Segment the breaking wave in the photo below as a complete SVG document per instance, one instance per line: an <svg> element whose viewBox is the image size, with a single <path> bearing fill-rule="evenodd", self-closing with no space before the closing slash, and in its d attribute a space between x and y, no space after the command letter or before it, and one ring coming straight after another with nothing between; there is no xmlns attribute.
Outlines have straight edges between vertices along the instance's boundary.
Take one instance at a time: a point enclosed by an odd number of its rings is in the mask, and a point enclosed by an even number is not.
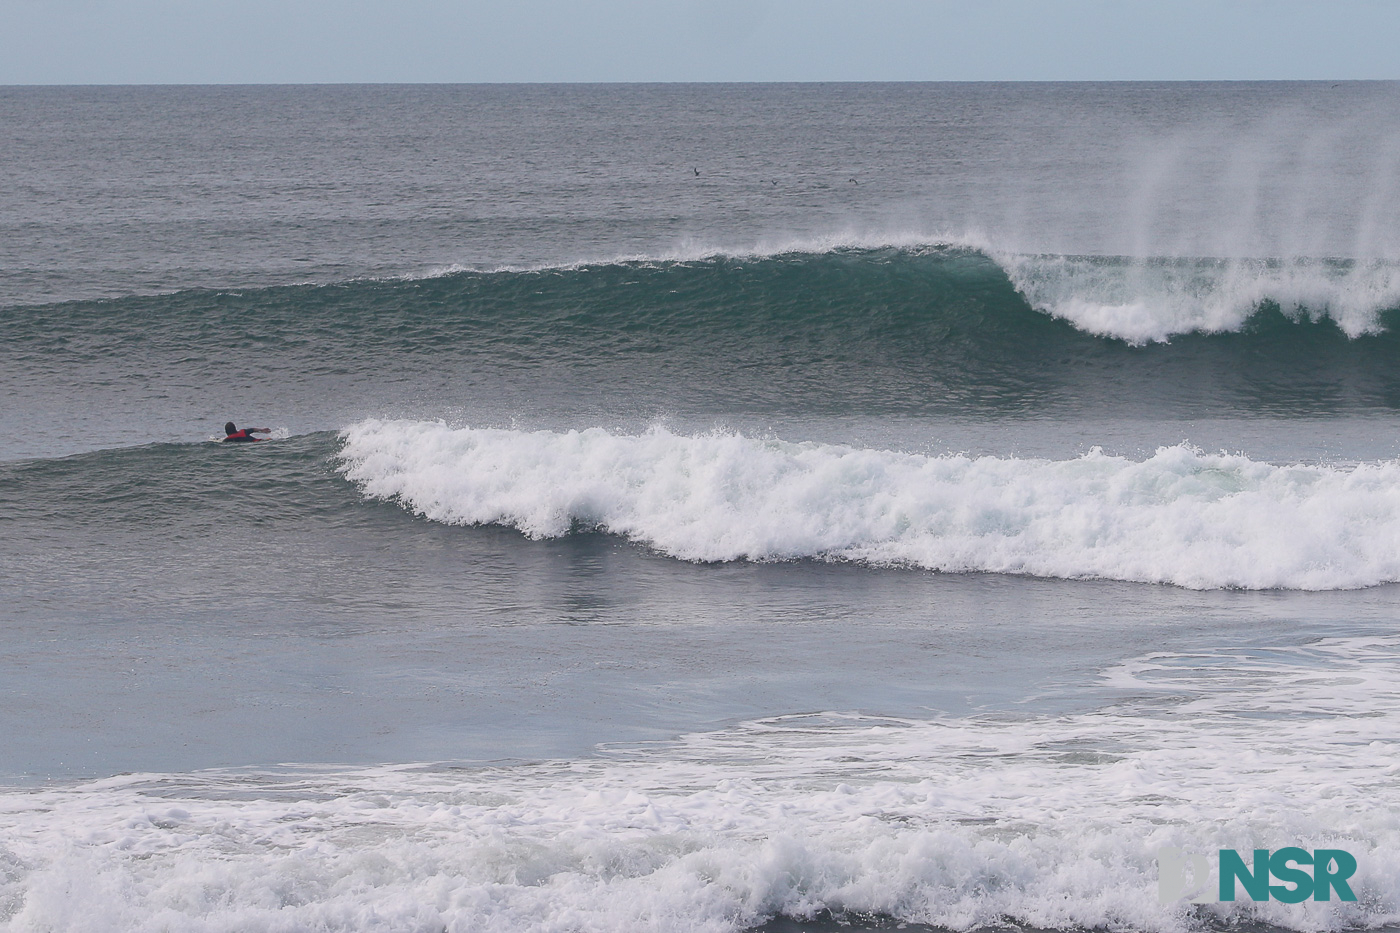
<svg viewBox="0 0 1400 933"><path fill-rule="evenodd" d="M953 572L995 572L1075 579L1096 578L1214 588L1329 590L1400 581L1400 462L1365 463L1354 466L1278 465L1181 446L1163 448L1143 462L1095 451L1070 460L931 455L746 437L732 432L684 436L657 427L642 435L615 434L600 428L562 432L455 428L440 422L370 420L344 430L341 469L369 497L392 500L435 522L509 525L533 537L553 537L588 528L617 534L679 559L698 561L825 559Z"/></svg>
<svg viewBox="0 0 1400 933"><path fill-rule="evenodd" d="M1166 341L1177 335L1240 332L1262 311L1271 308L1296 321L1329 321L1351 338L1384 331L1383 313L1400 307L1400 266L1385 262L1303 260L1193 259L1134 260L1118 258L998 255L998 260L1021 295L1035 308L1070 322L1084 332L1137 344Z"/></svg>

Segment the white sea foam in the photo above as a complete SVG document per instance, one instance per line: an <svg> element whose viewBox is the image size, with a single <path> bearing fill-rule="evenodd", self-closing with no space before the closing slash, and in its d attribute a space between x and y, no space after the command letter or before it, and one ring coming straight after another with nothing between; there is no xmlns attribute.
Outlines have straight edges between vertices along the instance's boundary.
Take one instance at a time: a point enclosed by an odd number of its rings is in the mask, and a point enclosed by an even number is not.
<svg viewBox="0 0 1400 933"><path fill-rule="evenodd" d="M1101 709L1073 715L915 720L832 714L787 717L581 759L472 770L423 766L123 776L81 785L0 793L0 925L12 931L480 931L736 931L778 915L809 917L821 911L885 915L962 930L1014 922L1044 928L1101 928L1173 933L1211 922L1259 921L1304 932L1400 923L1400 737L1400 638L1341 638L1269 652L1245 649L1139 658L1105 673L1125 699ZM1358 901L1188 904L1159 904L1155 852L1166 845L1200 853L1289 846L1348 850L1360 865L1349 883Z"/></svg>
<svg viewBox="0 0 1400 933"><path fill-rule="evenodd" d="M996 259L1031 306L1068 321L1087 333L1118 338L1136 344L1165 341L1178 334L1238 332L1255 312L1269 302L1294 319L1331 319L1344 333L1353 338L1383 330L1380 312L1400 307L1400 265L1383 262L1334 263L1304 260L1273 262L1250 260L1136 260L1054 256L1031 256L996 253Z"/></svg>
<svg viewBox="0 0 1400 933"><path fill-rule="evenodd" d="M1353 588L1400 580L1400 462L1282 466L1180 446L1163 448L1139 462L1094 451L1070 460L925 455L747 437L730 432L688 436L657 428L638 436L597 429L563 432L454 428L440 422L369 420L344 430L343 470L368 496L392 500L436 522L508 524L533 537L561 536L580 526L613 532L677 558L694 561L836 559L955 572L1000 572L1064 578L1104 578L1201 588Z"/></svg>

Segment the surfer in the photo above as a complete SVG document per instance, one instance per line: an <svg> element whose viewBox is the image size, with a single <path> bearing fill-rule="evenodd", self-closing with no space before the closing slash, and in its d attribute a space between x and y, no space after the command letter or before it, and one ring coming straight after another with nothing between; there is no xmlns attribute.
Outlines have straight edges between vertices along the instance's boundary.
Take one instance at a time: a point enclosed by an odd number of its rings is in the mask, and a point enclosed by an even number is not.
<svg viewBox="0 0 1400 933"><path fill-rule="evenodd" d="M237 429L235 424L230 421L225 424L224 428L226 435L221 442L256 442L263 439L251 436L255 433L271 434L271 428L251 428Z"/></svg>

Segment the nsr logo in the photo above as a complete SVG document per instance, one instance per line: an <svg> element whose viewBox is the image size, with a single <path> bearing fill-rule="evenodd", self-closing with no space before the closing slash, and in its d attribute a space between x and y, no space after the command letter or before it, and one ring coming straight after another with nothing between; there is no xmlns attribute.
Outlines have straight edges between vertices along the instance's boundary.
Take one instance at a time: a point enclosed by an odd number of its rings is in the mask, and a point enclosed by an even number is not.
<svg viewBox="0 0 1400 933"><path fill-rule="evenodd" d="M1236 898L1237 883L1253 901L1266 901L1272 898L1283 903L1300 903L1310 898L1315 901L1330 901L1334 890L1340 901L1355 901L1356 897L1347 882L1357 869L1357 862L1350 853L1337 849L1319 849L1312 853L1296 846L1270 851L1266 849L1254 849L1252 869L1232 848L1218 850L1218 884L1215 893L1210 890L1211 873L1207 855L1188 854L1179 849L1165 848L1158 851L1160 903L1167 904L1184 899L1191 903L1233 902ZM1312 866L1311 874L1300 866ZM1270 884L1271 877L1279 883Z"/></svg>

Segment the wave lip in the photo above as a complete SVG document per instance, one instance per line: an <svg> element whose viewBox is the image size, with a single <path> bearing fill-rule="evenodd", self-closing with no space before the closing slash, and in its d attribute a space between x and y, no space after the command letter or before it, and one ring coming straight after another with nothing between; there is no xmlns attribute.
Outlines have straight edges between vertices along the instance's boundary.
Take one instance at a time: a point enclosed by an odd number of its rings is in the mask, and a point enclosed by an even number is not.
<svg viewBox="0 0 1400 933"><path fill-rule="evenodd" d="M742 244L682 240L667 248L641 252L602 253L565 260L513 263L443 264L384 278L393 281L416 281L464 274L508 274L575 271L616 266L645 267L736 261L756 262L794 256L818 257L836 253L884 253L895 251L917 255L958 251L992 254L992 242L982 233L860 232L850 230L822 235L771 237Z"/></svg>
<svg viewBox="0 0 1400 933"><path fill-rule="evenodd" d="M1330 590L1400 581L1400 464L1388 461L1343 468L1319 465L1279 466L1229 454L1207 454L1185 445L1162 448L1143 462L1092 451L1070 461L928 455L747 437L723 431L687 437L657 427L641 435L614 434L600 428L564 432L455 428L440 422L370 420L343 430L342 470L368 497L395 501L428 519L449 524L505 524L535 538L563 536L580 527L615 533L679 559L698 561L825 559L953 572L996 572L1071 579L1096 578L1214 588Z"/></svg>
<svg viewBox="0 0 1400 933"><path fill-rule="evenodd" d="M959 234L892 233L880 235L849 232L819 237L772 239L741 247L688 243L648 253L610 255L567 262L479 267L448 265L400 277L407 281L470 273L572 272L616 266L644 268L731 261L749 262L801 256L815 258L838 253L932 255L978 254L996 264L1028 305L1091 335L1121 340L1134 345L1166 342L1177 335L1241 332L1261 309L1274 308L1294 320L1331 321L1351 339L1383 332L1382 313L1400 308L1400 265L1386 260L1329 259L1301 257L1267 259L1229 257L1059 255L1016 252L999 245L983 233L970 231Z"/></svg>
<svg viewBox="0 0 1400 933"><path fill-rule="evenodd" d="M817 258L833 254L878 255L894 252L917 256L981 255L997 265L1027 304L1090 335L1122 340L1135 345L1166 342L1178 335L1240 332L1261 309L1273 307L1294 320L1331 321L1351 339L1383 332L1382 313L1400 308L1400 266L1391 261L1306 258L1258 259L1233 257L1119 256L1038 254L1018 252L1001 247L981 233L931 235L913 233L880 235L846 233L820 237L777 239L740 247L685 243L668 250L555 263L477 267L447 265L398 277L404 280L420 280L465 273L488 274L570 272L618 266L644 268L732 261L751 262L796 257Z"/></svg>
<svg viewBox="0 0 1400 933"><path fill-rule="evenodd" d="M1015 287L1031 306L1070 323L1083 332L1142 345L1189 333L1216 334L1242 331L1257 312L1271 305L1293 320L1330 320L1350 338L1383 332L1381 313L1400 307L1400 269L1394 263L1314 260L1184 259L1130 259L1107 257L1038 256L991 253Z"/></svg>

